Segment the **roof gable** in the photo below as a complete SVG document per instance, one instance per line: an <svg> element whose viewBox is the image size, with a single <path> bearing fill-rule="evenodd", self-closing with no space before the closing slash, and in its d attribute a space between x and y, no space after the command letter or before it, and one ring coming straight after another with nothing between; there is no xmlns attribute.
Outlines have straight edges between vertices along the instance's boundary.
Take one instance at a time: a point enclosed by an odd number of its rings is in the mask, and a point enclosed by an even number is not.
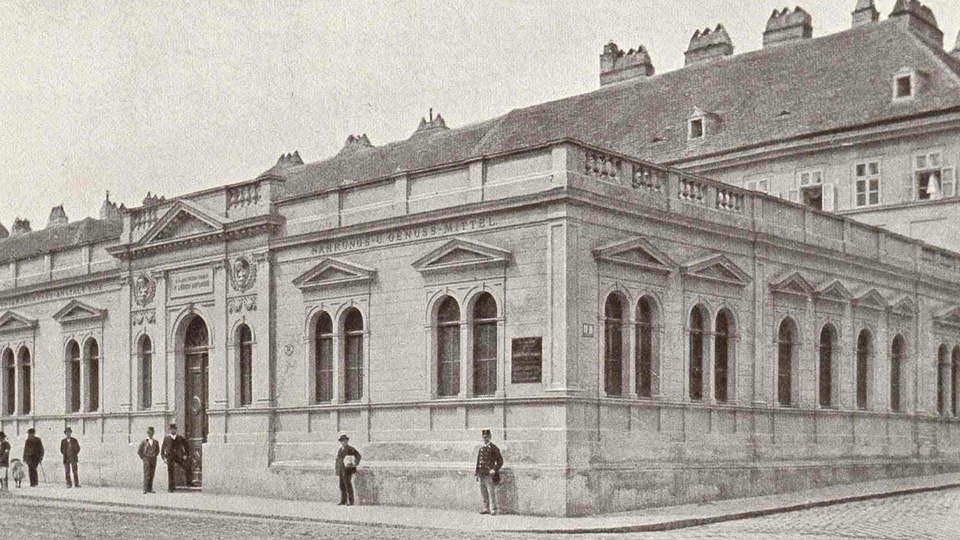
<svg viewBox="0 0 960 540"><path fill-rule="evenodd" d="M793 271L788 273L784 276L770 283L769 287L771 292L775 293L800 296L809 296L815 293L815 289L801 273Z"/></svg>
<svg viewBox="0 0 960 540"><path fill-rule="evenodd" d="M752 278L744 271L723 254L717 254L689 262L683 265L682 272L685 277L696 278L725 283L742 287L751 282Z"/></svg>
<svg viewBox="0 0 960 540"><path fill-rule="evenodd" d="M413 267L422 273L427 273L476 267L505 266L509 261L512 252L487 244L462 238L455 238L446 243L422 257L413 263Z"/></svg>
<svg viewBox="0 0 960 540"><path fill-rule="evenodd" d="M814 295L817 300L828 301L838 303L849 303L853 298L853 294L838 280L834 279L826 282L815 290Z"/></svg>
<svg viewBox="0 0 960 540"><path fill-rule="evenodd" d="M183 238L221 231L229 220L224 219L187 200L178 200L167 211L144 235L138 243L142 245L150 243Z"/></svg>
<svg viewBox="0 0 960 540"><path fill-rule="evenodd" d="M917 311L917 305L910 296L905 296L890 307L891 313L906 317L911 317L915 315Z"/></svg>
<svg viewBox="0 0 960 540"><path fill-rule="evenodd" d="M645 237L639 237L631 240L621 241L592 250L593 256L598 260L634 267L657 273L666 274L673 272L678 265L668 256L657 248Z"/></svg>
<svg viewBox="0 0 960 540"><path fill-rule="evenodd" d="M26 331L34 331L37 326L37 319L31 319L12 311L8 311L0 316L0 334L12 333Z"/></svg>
<svg viewBox="0 0 960 540"><path fill-rule="evenodd" d="M53 315L53 319L62 325L77 322L84 322L101 320L106 317L107 310L96 308L88 304L78 300L72 300Z"/></svg>
<svg viewBox="0 0 960 540"><path fill-rule="evenodd" d="M365 284L371 282L376 277L376 270L340 259L332 258L325 258L318 264L308 271L295 279L292 283L303 291L308 291L328 287L340 286L350 284Z"/></svg>

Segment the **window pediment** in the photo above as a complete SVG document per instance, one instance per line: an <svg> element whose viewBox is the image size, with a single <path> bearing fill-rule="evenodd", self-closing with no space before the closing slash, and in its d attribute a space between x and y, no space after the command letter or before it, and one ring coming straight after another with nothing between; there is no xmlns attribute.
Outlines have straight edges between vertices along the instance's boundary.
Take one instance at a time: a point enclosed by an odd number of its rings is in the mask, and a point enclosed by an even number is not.
<svg viewBox="0 0 960 540"><path fill-rule="evenodd" d="M106 317L107 310L96 308L78 300L72 300L66 305L53 315L53 319L62 325L78 322L100 321Z"/></svg>
<svg viewBox="0 0 960 540"><path fill-rule="evenodd" d="M890 307L891 313L906 317L913 317L917 311L916 303L909 296L905 296Z"/></svg>
<svg viewBox="0 0 960 540"><path fill-rule="evenodd" d="M376 276L376 270L340 259L332 258L325 258L310 270L293 280L293 284L303 291L308 291L321 288L341 286L351 284L365 284L371 282Z"/></svg>
<svg viewBox="0 0 960 540"><path fill-rule="evenodd" d="M682 272L685 277L696 278L712 281L726 283L740 287L747 286L753 279L742 269L723 254L716 254L705 258L692 261L682 265Z"/></svg>
<svg viewBox="0 0 960 540"><path fill-rule="evenodd" d="M35 330L38 324L36 319L30 319L24 316L11 311L7 311L2 315L0 315L0 334L5 334L19 332L31 332Z"/></svg>
<svg viewBox="0 0 960 540"><path fill-rule="evenodd" d="M960 329L960 306L954 306L934 316L934 321L941 325L948 326L953 328Z"/></svg>
<svg viewBox="0 0 960 540"><path fill-rule="evenodd" d="M853 298L853 294L838 280L831 280L820 286L814 292L814 297L818 300L844 304L850 302Z"/></svg>
<svg viewBox="0 0 960 540"><path fill-rule="evenodd" d="M771 292L777 294L800 296L810 296L815 293L815 289L807 279L803 275L798 272L790 272L785 276L770 283L769 287Z"/></svg>
<svg viewBox="0 0 960 540"><path fill-rule="evenodd" d="M654 246L644 236L632 240L622 241L592 250L593 257L598 260L635 267L661 274L671 274L678 266L665 254Z"/></svg>
<svg viewBox="0 0 960 540"><path fill-rule="evenodd" d="M422 274L479 267L485 267L506 266L510 259L511 252L498 247L476 241L459 238L455 238L446 243L414 262L412 266Z"/></svg>
<svg viewBox="0 0 960 540"><path fill-rule="evenodd" d="M875 289L871 289L853 300L854 307L878 311L885 311L889 306L889 305L883 296Z"/></svg>

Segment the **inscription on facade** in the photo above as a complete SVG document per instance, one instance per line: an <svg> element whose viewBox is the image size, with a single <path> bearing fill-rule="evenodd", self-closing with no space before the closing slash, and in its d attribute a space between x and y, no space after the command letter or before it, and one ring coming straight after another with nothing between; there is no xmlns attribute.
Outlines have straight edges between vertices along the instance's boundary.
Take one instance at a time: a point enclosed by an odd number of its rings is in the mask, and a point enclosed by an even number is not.
<svg viewBox="0 0 960 540"><path fill-rule="evenodd" d="M108 284L103 282L97 283L91 283L55 289L42 290L0 300L0 309L25 305L52 300L68 298L71 299L90 294L115 290L117 285L120 282L116 281Z"/></svg>
<svg viewBox="0 0 960 540"><path fill-rule="evenodd" d="M213 278L211 269L194 270L177 272L170 273L169 298L176 298L213 293Z"/></svg>
<svg viewBox="0 0 960 540"><path fill-rule="evenodd" d="M512 340L512 368L511 379L512 383L540 383L542 379L542 337L528 337L526 338L516 338Z"/></svg>
<svg viewBox="0 0 960 540"><path fill-rule="evenodd" d="M390 245L439 236L479 230L497 227L501 225L500 221L490 217L478 217L439 224L401 228L389 231L357 236L346 239L321 243L313 246L311 251L315 255L329 255L357 249Z"/></svg>

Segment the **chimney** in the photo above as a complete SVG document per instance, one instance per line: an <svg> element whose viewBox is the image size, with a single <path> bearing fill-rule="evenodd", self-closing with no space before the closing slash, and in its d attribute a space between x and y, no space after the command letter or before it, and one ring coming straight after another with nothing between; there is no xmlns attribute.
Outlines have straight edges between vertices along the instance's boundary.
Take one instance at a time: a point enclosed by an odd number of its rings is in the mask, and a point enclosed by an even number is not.
<svg viewBox="0 0 960 540"><path fill-rule="evenodd" d="M31 232L31 228L30 223L28 219L15 218L14 222L12 227L11 236L16 236L29 233Z"/></svg>
<svg viewBox="0 0 960 540"><path fill-rule="evenodd" d="M786 7L779 13L775 8L768 21L763 36L763 47L812 38L812 16L798 6L792 13Z"/></svg>
<svg viewBox="0 0 960 540"><path fill-rule="evenodd" d="M9 233L7 229L0 222L0 239L4 239L8 237L9 237Z"/></svg>
<svg viewBox="0 0 960 540"><path fill-rule="evenodd" d="M911 31L919 38L938 49L943 50L943 32L939 27L935 16L931 9L917 0L897 0L889 19L897 21L902 27Z"/></svg>
<svg viewBox="0 0 960 540"><path fill-rule="evenodd" d="M875 6L874 0L858 0L856 7L852 14L852 27L855 27L876 22L879 20L879 12Z"/></svg>
<svg viewBox="0 0 960 540"><path fill-rule="evenodd" d="M446 124L445 121L439 113L434 116L432 107L429 111L429 120L422 117L417 129L410 138L419 137L425 135L431 134L436 132L445 131L449 129Z"/></svg>
<svg viewBox="0 0 960 540"><path fill-rule="evenodd" d="M51 228L65 225L69 223L68 219L62 204L52 208L48 219L47 228Z"/></svg>
<svg viewBox="0 0 960 540"><path fill-rule="evenodd" d="M626 53L618 48L616 44L612 41L604 47L603 53L600 57L600 87L610 84L640 77L648 77L654 75L655 71L648 53L642 45L635 50L631 49Z"/></svg>
<svg viewBox="0 0 960 540"><path fill-rule="evenodd" d="M338 154L351 154L358 151L372 147L372 144L365 133L361 135L349 135L344 145ZM283 156L281 156L281 160L283 160ZM278 162L278 166L282 163Z"/></svg>
<svg viewBox="0 0 960 540"><path fill-rule="evenodd" d="M692 37L688 49L685 53L685 65L689 65L698 63L705 62L732 55L734 50L732 42L724 27L720 24L712 31L708 28L702 31L697 30Z"/></svg>

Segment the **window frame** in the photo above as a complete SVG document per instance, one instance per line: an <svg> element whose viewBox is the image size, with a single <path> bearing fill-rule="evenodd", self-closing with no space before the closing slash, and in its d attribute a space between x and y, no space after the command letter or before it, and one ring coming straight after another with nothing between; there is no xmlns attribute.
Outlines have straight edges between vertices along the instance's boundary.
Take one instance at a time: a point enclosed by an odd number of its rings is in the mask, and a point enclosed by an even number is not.
<svg viewBox="0 0 960 540"><path fill-rule="evenodd" d="M453 295L445 295L438 300L433 323L435 330L436 359L435 366L437 381L435 388L435 394L437 398L452 398L459 397L463 389L460 384L461 374L462 307ZM451 313L449 318L442 318L445 306L449 304L456 307L456 317Z"/></svg>
<svg viewBox="0 0 960 540"><path fill-rule="evenodd" d="M366 319L362 311L353 305L344 310L340 317L342 321L341 326L344 337L342 347L343 393L343 401L350 403L362 402L366 393L364 386L365 382L366 334ZM347 328L351 318L355 313L360 322L359 328ZM355 378L351 375L355 372ZM355 385L351 383L355 380Z"/></svg>
<svg viewBox="0 0 960 540"><path fill-rule="evenodd" d="M253 349L255 341L252 330L247 323L242 323L236 327L235 333L236 339L237 395L236 399L238 407L245 407L253 405ZM244 339L244 330L246 333L246 339Z"/></svg>
<svg viewBox="0 0 960 540"><path fill-rule="evenodd" d="M471 331L470 358L469 372L471 376L470 387L472 396L478 396L483 397L496 395L499 389L498 378L500 371L499 367L500 361L499 344L500 308L494 295L487 291L483 291L477 295L472 300L470 327ZM480 316L485 314L480 313L481 303L488 299L492 304L493 312L492 316ZM480 358L481 350L485 347L494 354L491 356ZM481 377L485 369L487 373L487 377ZM484 379L488 386L484 388Z"/></svg>
<svg viewBox="0 0 960 540"><path fill-rule="evenodd" d="M687 141L700 141L706 138L707 131L706 120L705 116L698 116L690 117L687 121ZM698 128L694 129L696 125Z"/></svg>
<svg viewBox="0 0 960 540"><path fill-rule="evenodd" d="M883 200L883 173L882 162L879 160L867 160L854 163L853 170L854 183L853 188L853 206L856 208L863 208L877 206L881 205ZM871 194L876 194L876 202L871 202ZM871 189L871 182L876 181L876 189ZM876 172L871 172L871 165L876 165ZM862 192L864 201L861 205L859 198ZM859 167L863 167L864 175L859 173ZM864 189L859 189L862 181Z"/></svg>
<svg viewBox="0 0 960 540"><path fill-rule="evenodd" d="M872 373L875 356L875 336L873 330L867 327L862 327L858 333L855 350L855 383L854 387L855 393L855 407L859 410L870 410L871 400L873 390L872 385ZM868 339L866 343L862 343L864 335Z"/></svg>
<svg viewBox="0 0 960 540"><path fill-rule="evenodd" d="M915 97L917 92L916 83L915 71L911 70L901 70L894 75L893 80L893 101L898 102L911 100ZM901 93L901 81L905 80L907 81L908 91L905 95Z"/></svg>

